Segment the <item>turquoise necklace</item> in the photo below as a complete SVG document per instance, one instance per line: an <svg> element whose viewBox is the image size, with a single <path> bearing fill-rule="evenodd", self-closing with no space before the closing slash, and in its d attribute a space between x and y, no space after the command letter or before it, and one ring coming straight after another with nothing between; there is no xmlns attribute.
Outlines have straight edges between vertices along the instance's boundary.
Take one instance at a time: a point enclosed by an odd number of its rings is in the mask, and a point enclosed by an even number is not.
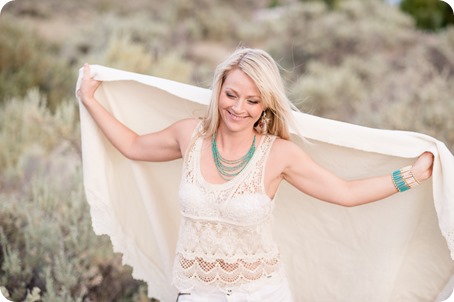
<svg viewBox="0 0 454 302"><path fill-rule="evenodd" d="M217 170L221 177L225 180L230 180L236 176L242 171L243 171L246 166L254 154L255 150L256 134L254 137L252 144L250 148L246 154L240 158L235 160L230 160L226 159L221 156L217 147L216 140L216 133L214 133L212 140L212 153Z"/></svg>

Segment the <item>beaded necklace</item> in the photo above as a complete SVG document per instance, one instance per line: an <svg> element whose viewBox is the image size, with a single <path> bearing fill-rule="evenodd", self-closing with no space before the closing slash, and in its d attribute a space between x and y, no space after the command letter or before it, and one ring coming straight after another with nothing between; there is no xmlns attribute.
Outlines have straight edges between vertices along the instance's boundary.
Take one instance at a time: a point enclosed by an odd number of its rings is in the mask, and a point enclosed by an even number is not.
<svg viewBox="0 0 454 302"><path fill-rule="evenodd" d="M214 133L212 140L212 153L217 170L221 177L225 180L230 180L234 177L238 175L247 165L254 154L256 149L255 145L256 139L256 134L254 137L252 144L250 148L246 154L240 158L235 160L230 160L226 159L221 156L217 147L216 140L216 133Z"/></svg>

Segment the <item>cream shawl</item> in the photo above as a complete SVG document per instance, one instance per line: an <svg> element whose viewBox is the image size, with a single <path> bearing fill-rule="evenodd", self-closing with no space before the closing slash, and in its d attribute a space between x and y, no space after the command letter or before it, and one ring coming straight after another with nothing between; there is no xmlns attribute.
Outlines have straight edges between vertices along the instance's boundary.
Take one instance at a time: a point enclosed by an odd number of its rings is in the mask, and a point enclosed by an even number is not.
<svg viewBox="0 0 454 302"><path fill-rule="evenodd" d="M451 259L454 249L454 157L442 142L419 133L373 129L294 112L298 130L292 138L318 163L345 178L365 177L384 174L409 164L425 150L435 154L433 177L418 187L377 202L353 208L346 208L318 201L296 190L287 184L282 185L275 199L275 237L281 251L296 301L329 302L442 301L450 295L453 287L454 263ZM148 282L149 295L165 302L176 300L176 291L171 284L171 271L179 224L179 205L177 193L180 178L181 160L163 163L134 162L125 158L106 140L84 107L80 107L84 184L95 233L109 235L115 251L123 254L123 262L133 267L133 277ZM159 130L182 118L202 116L210 98L210 90L149 76L94 65L90 67L96 79L104 81L96 95L100 102L121 121L140 134ZM80 71L77 88L83 75Z"/></svg>

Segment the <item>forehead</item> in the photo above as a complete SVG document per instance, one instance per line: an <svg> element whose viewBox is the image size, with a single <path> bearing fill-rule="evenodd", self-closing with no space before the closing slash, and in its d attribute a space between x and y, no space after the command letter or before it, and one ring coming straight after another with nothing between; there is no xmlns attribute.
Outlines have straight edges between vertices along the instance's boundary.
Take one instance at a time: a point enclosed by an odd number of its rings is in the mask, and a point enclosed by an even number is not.
<svg viewBox="0 0 454 302"><path fill-rule="evenodd" d="M257 87L257 86L251 77L250 77L240 69L234 69L228 73L226 77L222 86L226 89L232 89L241 94L260 96L260 92Z"/></svg>

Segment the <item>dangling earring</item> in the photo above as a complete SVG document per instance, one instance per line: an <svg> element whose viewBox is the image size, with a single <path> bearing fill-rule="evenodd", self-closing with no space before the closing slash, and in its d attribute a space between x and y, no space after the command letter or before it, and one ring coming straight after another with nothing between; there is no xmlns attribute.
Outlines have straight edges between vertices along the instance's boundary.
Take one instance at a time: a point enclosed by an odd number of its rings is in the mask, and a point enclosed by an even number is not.
<svg viewBox="0 0 454 302"><path fill-rule="evenodd" d="M270 119L266 117L266 111L263 111L262 115L259 122L259 126L261 129L261 134L267 134L268 130L268 124Z"/></svg>

